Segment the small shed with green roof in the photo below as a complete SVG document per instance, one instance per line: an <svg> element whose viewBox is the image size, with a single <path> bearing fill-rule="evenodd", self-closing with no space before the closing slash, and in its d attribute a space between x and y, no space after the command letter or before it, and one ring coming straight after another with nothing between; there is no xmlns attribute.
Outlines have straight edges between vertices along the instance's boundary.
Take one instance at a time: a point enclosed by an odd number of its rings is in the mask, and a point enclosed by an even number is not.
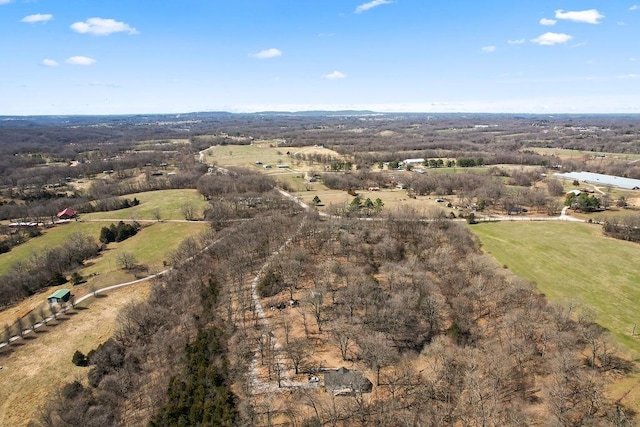
<svg viewBox="0 0 640 427"><path fill-rule="evenodd" d="M50 304L65 302L69 301L71 294L70 290L66 289L59 289L53 293L47 298L47 302Z"/></svg>

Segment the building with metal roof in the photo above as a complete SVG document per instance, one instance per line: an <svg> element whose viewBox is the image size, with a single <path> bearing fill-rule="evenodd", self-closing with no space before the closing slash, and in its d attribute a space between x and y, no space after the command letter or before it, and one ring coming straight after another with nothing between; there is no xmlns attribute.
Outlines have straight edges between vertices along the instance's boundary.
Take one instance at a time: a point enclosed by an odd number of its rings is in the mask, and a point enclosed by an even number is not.
<svg viewBox="0 0 640 427"><path fill-rule="evenodd" d="M59 289L51 294L48 298L47 296L47 302L50 304L60 304L60 303L69 301L71 294L70 290L66 289Z"/></svg>
<svg viewBox="0 0 640 427"><path fill-rule="evenodd" d="M570 172L568 173L555 173L554 176L560 178L576 180L598 185L615 187L633 190L640 189L640 180L610 175L601 174L589 172Z"/></svg>

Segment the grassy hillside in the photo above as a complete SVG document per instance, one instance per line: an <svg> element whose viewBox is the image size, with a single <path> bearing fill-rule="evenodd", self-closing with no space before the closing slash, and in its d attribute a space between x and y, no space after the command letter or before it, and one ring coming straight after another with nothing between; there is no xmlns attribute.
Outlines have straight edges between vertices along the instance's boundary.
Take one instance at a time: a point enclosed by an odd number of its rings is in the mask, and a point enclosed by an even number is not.
<svg viewBox="0 0 640 427"><path fill-rule="evenodd" d="M138 206L114 211L104 212L99 212L81 215L81 219L117 219L128 220L132 219L141 220L156 220L156 212L159 212L160 218L166 220L170 219L181 220L185 218L180 209L186 204L190 204L194 206L198 215L201 215L207 203L199 193L194 189L176 189L172 190L161 190L130 194L124 197L130 200L136 198L141 202Z"/></svg>
<svg viewBox="0 0 640 427"><path fill-rule="evenodd" d="M553 301L574 298L595 309L598 316L597 321L606 328L637 357L640 353L640 339L631 335L635 324L640 322L637 309L640 302L640 282L639 245L604 237L600 226L594 225L557 222L504 222L472 226L472 230L482 243L484 250L490 254L516 274L535 283L538 289Z"/></svg>
<svg viewBox="0 0 640 427"><path fill-rule="evenodd" d="M15 247L9 252L0 255L0 275L5 273L11 264L27 258L34 252L53 247L63 244L72 233L80 232L92 235L97 239L99 238L100 230L105 224L95 223L69 222L71 223L61 224L52 228L43 230L43 235L29 240L25 243Z"/></svg>

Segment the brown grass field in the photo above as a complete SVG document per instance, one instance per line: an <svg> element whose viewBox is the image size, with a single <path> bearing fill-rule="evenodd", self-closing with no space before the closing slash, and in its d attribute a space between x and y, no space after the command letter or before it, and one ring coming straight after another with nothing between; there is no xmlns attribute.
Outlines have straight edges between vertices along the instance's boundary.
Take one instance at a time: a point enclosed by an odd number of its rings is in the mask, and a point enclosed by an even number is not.
<svg viewBox="0 0 640 427"><path fill-rule="evenodd" d="M151 286L146 282L129 287L122 288L102 297L91 299L89 307L82 304L72 313L60 316L60 320L50 322L51 326L41 327L36 334L27 334L28 339L22 339L14 342L11 349L0 354L0 364L3 368L0 372L0 426L27 426L31 420L37 419L43 405L59 387L68 382L76 380L86 384L86 374L89 368L76 366L71 363L73 353L77 350L86 353L108 339L114 332L120 308L128 304L143 301L148 295Z"/></svg>

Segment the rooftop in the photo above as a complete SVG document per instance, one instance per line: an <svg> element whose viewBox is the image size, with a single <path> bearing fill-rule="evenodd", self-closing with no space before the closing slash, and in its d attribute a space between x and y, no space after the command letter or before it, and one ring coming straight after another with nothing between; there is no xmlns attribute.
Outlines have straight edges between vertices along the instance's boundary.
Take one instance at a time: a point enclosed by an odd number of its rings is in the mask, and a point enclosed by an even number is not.
<svg viewBox="0 0 640 427"><path fill-rule="evenodd" d="M66 289L59 289L50 295L49 298L62 298L66 295L70 293L70 290Z"/></svg>

